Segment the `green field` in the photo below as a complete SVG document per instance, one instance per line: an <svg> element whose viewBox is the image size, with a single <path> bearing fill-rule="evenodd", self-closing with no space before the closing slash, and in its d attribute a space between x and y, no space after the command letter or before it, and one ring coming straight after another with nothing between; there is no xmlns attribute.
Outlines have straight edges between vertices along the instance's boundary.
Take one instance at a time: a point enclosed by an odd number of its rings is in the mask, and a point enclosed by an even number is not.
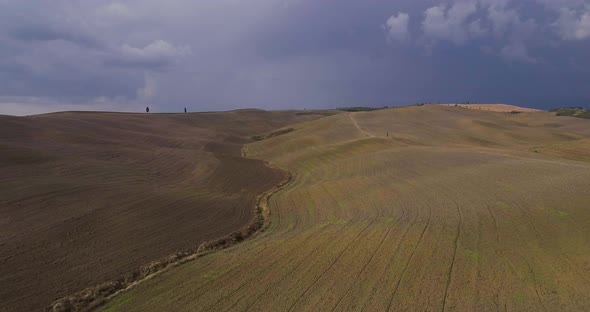
<svg viewBox="0 0 590 312"><path fill-rule="evenodd" d="M548 111L515 114L426 105L365 112L343 113L289 126L295 130L246 145L247 156L265 160L295 175L290 185L270 198L270 224L266 231L244 242L166 271L115 297L102 311L374 311L399 310L486 311L506 310L523 311L565 311L586 310L590 302L590 121L578 118L558 117Z"/></svg>

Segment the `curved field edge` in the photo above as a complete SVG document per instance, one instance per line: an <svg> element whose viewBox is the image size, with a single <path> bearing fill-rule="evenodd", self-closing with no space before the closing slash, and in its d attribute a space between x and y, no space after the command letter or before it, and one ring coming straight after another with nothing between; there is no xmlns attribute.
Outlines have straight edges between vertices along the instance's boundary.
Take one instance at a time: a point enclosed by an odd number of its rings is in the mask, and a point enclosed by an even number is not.
<svg viewBox="0 0 590 312"><path fill-rule="evenodd" d="M184 249L143 266L115 280L108 281L75 293L57 300L45 308L45 311L59 312L74 311L92 311L102 306L123 292L131 289L144 281L148 280L167 270L204 256L216 251L228 248L247 239L254 237L257 233L265 231L269 224L270 218L269 200L272 195L287 187L293 180L293 176L290 172L276 167L264 160L265 165L271 169L285 172L285 178L274 187L257 196L255 205L256 217L248 226L217 239L204 242L192 248ZM241 153L241 157L248 158L247 150L244 145Z"/></svg>

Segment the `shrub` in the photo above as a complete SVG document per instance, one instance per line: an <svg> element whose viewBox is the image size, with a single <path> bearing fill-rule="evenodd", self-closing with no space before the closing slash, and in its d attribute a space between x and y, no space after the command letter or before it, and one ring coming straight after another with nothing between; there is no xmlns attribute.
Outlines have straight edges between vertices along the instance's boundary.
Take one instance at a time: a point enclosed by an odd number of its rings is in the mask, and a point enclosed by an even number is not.
<svg viewBox="0 0 590 312"><path fill-rule="evenodd" d="M295 131L295 129L293 128L287 128L285 129L281 129L265 134L258 135L252 136L252 139L256 141L259 141L273 137L288 133Z"/></svg>
<svg viewBox="0 0 590 312"><path fill-rule="evenodd" d="M345 111L350 112L369 111L378 110L383 108L367 107L363 107L359 106L357 107L345 107L337 108L337 110Z"/></svg>
<svg viewBox="0 0 590 312"><path fill-rule="evenodd" d="M556 113L557 116L573 116L576 114L576 110L575 109L567 108L561 108L563 109L559 109Z"/></svg>

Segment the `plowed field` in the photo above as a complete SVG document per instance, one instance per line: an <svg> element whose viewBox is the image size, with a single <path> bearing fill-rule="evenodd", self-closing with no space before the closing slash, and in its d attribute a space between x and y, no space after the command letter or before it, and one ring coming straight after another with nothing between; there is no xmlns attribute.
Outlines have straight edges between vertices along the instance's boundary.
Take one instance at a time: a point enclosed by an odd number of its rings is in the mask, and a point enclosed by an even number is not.
<svg viewBox="0 0 590 312"><path fill-rule="evenodd" d="M194 247L205 240L218 238L249 224L255 216L255 197L284 179L285 172L269 168L261 161L241 157L241 148L253 135L267 132L293 122L314 119L321 115L299 115L295 112L270 112L248 110L223 113L173 114L63 113L24 117L0 116L0 311L39 311L57 299L88 287L117 278L143 265L182 249Z"/></svg>

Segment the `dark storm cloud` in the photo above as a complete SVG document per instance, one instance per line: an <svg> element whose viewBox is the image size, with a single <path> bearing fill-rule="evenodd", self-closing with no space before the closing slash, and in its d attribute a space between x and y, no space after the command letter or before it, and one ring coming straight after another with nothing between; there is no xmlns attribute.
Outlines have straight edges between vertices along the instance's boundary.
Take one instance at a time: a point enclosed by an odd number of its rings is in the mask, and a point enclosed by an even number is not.
<svg viewBox="0 0 590 312"><path fill-rule="evenodd" d="M0 1L0 113L10 113L21 104L20 113L69 108L141 110L147 103L157 111L172 111L188 106L196 110L211 110L244 107L274 108L329 107L356 105L394 105L425 101L446 102L473 100L484 102L507 102L530 106L589 105L590 91L586 85L590 78L590 5L587 0L464 0L394 1L230 0L112 1Z"/></svg>

